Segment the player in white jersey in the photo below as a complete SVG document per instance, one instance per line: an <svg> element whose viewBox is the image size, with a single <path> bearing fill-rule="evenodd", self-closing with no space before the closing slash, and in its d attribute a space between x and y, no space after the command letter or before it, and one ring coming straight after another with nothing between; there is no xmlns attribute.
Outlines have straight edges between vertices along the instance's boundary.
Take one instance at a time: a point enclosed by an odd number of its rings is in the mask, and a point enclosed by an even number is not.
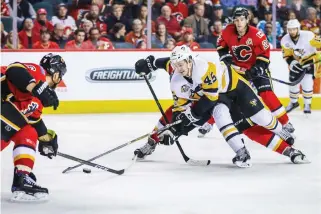
<svg viewBox="0 0 321 214"><path fill-rule="evenodd" d="M288 34L287 34L282 38L281 43L282 48L283 52L283 56L289 66L290 72L290 81L294 81L301 77L301 75L305 75L301 82L302 90L304 101L304 114L311 114L311 104L313 92L313 76L317 77L321 75L317 73L319 64L314 64L305 70L301 66L312 63L320 60L320 55L316 49L321 47L321 42L319 37L314 35L314 33L310 31L300 30L300 24L298 20L296 19L289 21L287 25ZM287 113L291 111L299 106L298 99L300 91L300 83L295 86L290 86L290 98L291 102L289 104L286 108Z"/></svg>
<svg viewBox="0 0 321 214"><path fill-rule="evenodd" d="M172 131L171 135L178 136L185 132L186 127L197 123L206 113L210 111L214 118L217 126L225 139L236 155L233 159L233 163L240 167L251 167L249 151L245 148L244 141L238 131L235 127L231 117L227 104L231 99L240 107L245 116L261 126L275 133L292 144L294 140L289 132L287 132L273 115L264 106L247 81L231 68L226 66L223 62L215 64L193 56L191 51L186 45L175 47L170 56L170 62L175 71L172 74L170 83L174 101L172 121L182 120L182 123L178 125ZM148 60L142 59L136 62L135 67L137 73L141 75L146 74L150 72L150 67L155 67L151 70L156 70L157 66L153 63L154 59L149 58ZM151 146L147 144L142 148L135 151L135 155L143 157L148 153Z"/></svg>

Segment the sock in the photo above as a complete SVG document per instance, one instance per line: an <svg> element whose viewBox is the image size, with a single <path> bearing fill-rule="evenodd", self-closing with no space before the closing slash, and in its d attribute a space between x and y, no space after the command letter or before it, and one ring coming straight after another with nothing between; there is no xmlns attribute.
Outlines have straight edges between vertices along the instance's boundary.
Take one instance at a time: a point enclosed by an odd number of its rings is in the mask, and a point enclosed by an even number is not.
<svg viewBox="0 0 321 214"><path fill-rule="evenodd" d="M30 125L26 125L26 126L19 130L11 139L15 144L13 151L14 166L17 168L17 172L28 174L32 171L34 164L36 152L37 139L38 137L36 130Z"/></svg>
<svg viewBox="0 0 321 214"><path fill-rule="evenodd" d="M273 91L264 91L259 94L260 96L271 111L273 115L277 118L282 125L284 125L288 123L289 121L288 115L286 113L285 109Z"/></svg>
<svg viewBox="0 0 321 214"><path fill-rule="evenodd" d="M260 126L254 126L248 129L243 132L247 137L256 142L282 155L286 148L291 147L290 145L283 140L277 135L266 129Z"/></svg>

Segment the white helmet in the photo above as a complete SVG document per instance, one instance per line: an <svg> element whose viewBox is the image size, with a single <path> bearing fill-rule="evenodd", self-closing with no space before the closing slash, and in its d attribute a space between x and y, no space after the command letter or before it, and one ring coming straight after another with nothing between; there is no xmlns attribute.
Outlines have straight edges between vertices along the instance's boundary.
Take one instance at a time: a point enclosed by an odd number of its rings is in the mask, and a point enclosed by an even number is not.
<svg viewBox="0 0 321 214"><path fill-rule="evenodd" d="M300 31L301 24L300 26L300 22L296 19L291 19L293 20L289 20L287 24L287 29L296 28L298 28Z"/></svg>
<svg viewBox="0 0 321 214"><path fill-rule="evenodd" d="M185 45L181 45L183 46L177 46L173 49L171 53L170 58L171 63L176 63L181 61L186 60L192 59L192 53L191 49L187 46Z"/></svg>

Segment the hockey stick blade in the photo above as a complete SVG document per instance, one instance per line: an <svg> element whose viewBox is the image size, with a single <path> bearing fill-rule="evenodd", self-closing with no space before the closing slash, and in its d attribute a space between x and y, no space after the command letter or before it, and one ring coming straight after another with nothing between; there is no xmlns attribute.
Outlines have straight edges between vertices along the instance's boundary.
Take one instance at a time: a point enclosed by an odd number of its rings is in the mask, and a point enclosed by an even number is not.
<svg viewBox="0 0 321 214"><path fill-rule="evenodd" d="M126 169L118 170L112 169L105 166L104 166L97 164L84 160L81 159L70 155L59 152L57 152L57 155L67 159L75 161L83 164L86 165L99 169L104 170L102 171L107 171L115 174L120 175L124 174L125 170Z"/></svg>
<svg viewBox="0 0 321 214"><path fill-rule="evenodd" d="M179 124L182 121L178 120L180 121L175 121L174 123L168 124L162 128L158 130L146 134L132 140L128 142L114 148L96 156L86 161L89 161L87 162L95 160L101 157L113 152L125 147L131 144L147 137L156 133L159 133L166 130L175 125ZM65 173L69 171L79 167L83 165L83 163L80 163L80 164L70 167L66 168L62 173Z"/></svg>

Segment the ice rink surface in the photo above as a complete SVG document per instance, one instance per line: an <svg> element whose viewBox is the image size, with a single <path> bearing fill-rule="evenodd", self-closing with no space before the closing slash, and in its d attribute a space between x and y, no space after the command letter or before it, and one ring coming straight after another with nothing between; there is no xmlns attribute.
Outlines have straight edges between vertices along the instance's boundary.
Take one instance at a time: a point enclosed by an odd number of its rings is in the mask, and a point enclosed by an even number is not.
<svg viewBox="0 0 321 214"><path fill-rule="evenodd" d="M119 176L93 168L91 174L84 174L81 167L67 174L60 173L65 169L78 163L59 157L51 160L37 154L34 171L38 179L38 184L48 188L50 192L50 201L36 204L15 204L10 202L13 167L12 160L12 145L1 153L1 210L3 214L109 214L117 213L146 214L297 214L321 214L321 112L314 112L308 119L298 110L290 115L296 130L297 139L295 146L303 151L313 163L306 165L293 165L288 158L277 154L253 142L246 142L252 157L253 167L248 169L236 168L231 162L234 154L225 142L216 128L205 138L201 139L197 138L197 132L193 131L189 136L180 139L181 145L189 157L196 159L208 159L212 161L211 165L204 167L189 166L183 160L176 145L168 147L159 146L153 155L148 157L144 162L137 162L125 175ZM59 137L59 151L85 159L90 158L151 131L160 114L116 114L51 116L45 116L44 119L48 127L56 131ZM142 140L97 160L97 163L113 168L120 169L129 165L135 149L143 145L147 140Z"/></svg>

